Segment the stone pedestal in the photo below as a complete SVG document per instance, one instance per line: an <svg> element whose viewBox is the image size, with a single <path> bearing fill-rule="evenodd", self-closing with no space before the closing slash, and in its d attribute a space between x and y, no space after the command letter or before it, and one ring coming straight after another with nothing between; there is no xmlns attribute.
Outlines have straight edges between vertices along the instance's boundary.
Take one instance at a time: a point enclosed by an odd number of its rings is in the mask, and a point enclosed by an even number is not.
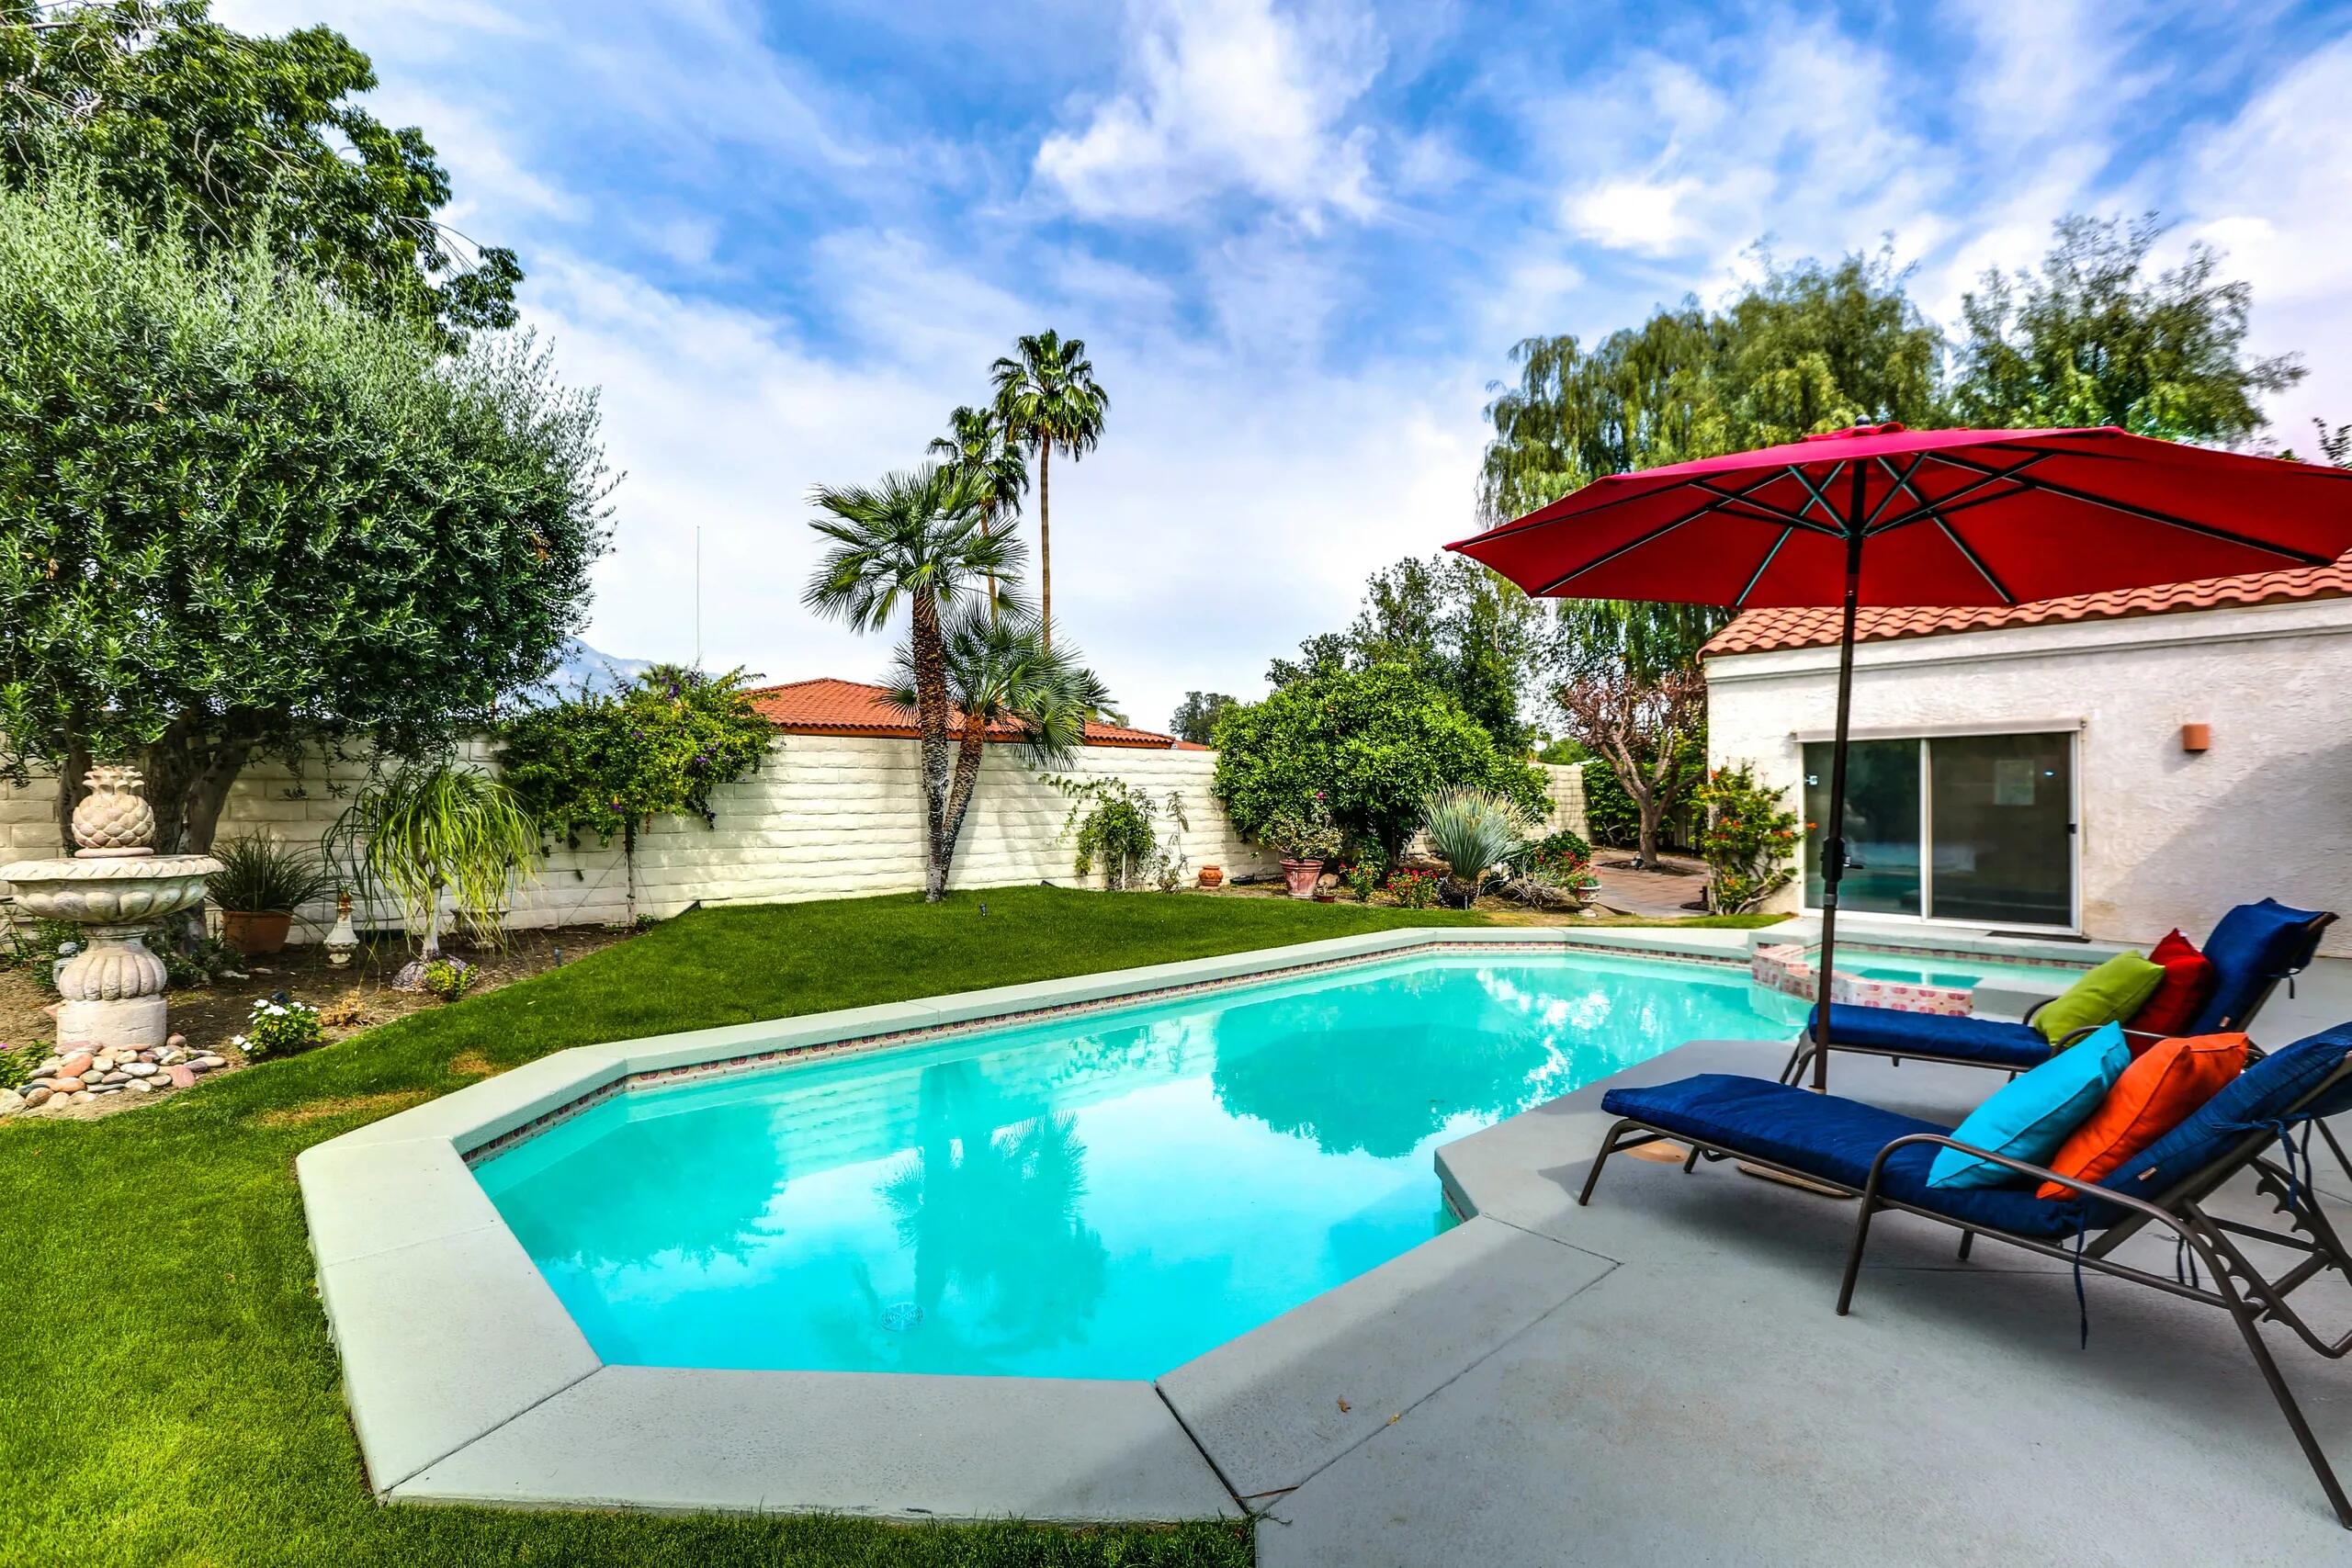
<svg viewBox="0 0 2352 1568"><path fill-rule="evenodd" d="M161 1047L168 1038L167 1002L162 995L107 1000L69 1000L62 1003L57 1012L57 1034L61 1048L73 1046L152 1048Z"/></svg>

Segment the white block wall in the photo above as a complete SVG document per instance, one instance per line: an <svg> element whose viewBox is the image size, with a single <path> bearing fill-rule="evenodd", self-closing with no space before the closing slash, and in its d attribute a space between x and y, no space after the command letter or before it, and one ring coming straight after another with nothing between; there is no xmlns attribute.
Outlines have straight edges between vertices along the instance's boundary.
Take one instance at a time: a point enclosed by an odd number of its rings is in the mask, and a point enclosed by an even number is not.
<svg viewBox="0 0 2352 1568"><path fill-rule="evenodd" d="M639 912L663 919L695 904L778 902L920 890L924 876L917 742L910 739L780 735L759 771L715 795L716 828L680 818L660 818L638 840ZM1078 878L1066 826L1073 802L1026 765L1017 747L989 746L959 844L950 886L969 888L1039 883L1101 886L1102 874ZM1164 802L1170 790L1180 793L1190 829L1177 832L1163 811L1157 824L1164 845L1173 837L1192 874L1213 863L1232 877L1275 873L1276 858L1239 837L1212 792L1215 752L1085 747L1066 772L1068 777L1119 777ZM363 764L311 765L299 780L279 763L250 766L233 786L220 833L264 832L317 843L345 807ZM591 836L575 852L560 844L538 875L516 889L511 920L516 926L609 924L625 919L626 882L619 847L601 848ZM43 778L28 788L0 789L0 861L55 854L54 784ZM1547 767L1555 801L1548 827L1584 829L1580 775L1575 768ZM331 904L306 910L295 940L313 940L332 916Z"/></svg>

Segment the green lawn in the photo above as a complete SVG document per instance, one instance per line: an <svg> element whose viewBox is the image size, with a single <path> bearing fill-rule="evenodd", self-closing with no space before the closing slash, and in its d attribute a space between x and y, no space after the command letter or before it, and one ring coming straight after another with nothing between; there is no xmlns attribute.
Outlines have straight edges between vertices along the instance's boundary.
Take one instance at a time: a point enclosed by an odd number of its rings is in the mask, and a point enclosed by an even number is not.
<svg viewBox="0 0 2352 1568"><path fill-rule="evenodd" d="M377 1506L366 1491L313 1283L292 1163L300 1149L478 1077L569 1046L1407 926L1478 923L1469 916L1336 905L1018 888L960 896L935 908L900 897L694 913L548 975L186 1091L153 1108L85 1123L17 1120L0 1127L0 1255L9 1326L0 1337L0 1563L576 1564L1246 1564L1251 1554L1239 1527L1077 1532L1021 1526L900 1528L832 1518L728 1520Z"/></svg>

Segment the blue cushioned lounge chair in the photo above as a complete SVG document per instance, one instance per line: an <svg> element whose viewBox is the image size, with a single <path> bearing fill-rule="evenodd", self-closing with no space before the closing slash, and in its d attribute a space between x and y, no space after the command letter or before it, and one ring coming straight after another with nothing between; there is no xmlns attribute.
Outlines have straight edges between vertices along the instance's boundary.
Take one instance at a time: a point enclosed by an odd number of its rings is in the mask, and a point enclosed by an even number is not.
<svg viewBox="0 0 2352 1568"><path fill-rule="evenodd" d="M1620 1118L1606 1135L1577 1201L1588 1203L1611 1153L1670 1138L1689 1145L1686 1174L1701 1160L1737 1159L1862 1199L1836 1310L1848 1314L1874 1215L1890 1209L1959 1228L1963 1259L1979 1234L2038 1254L2228 1311L2342 1524L2352 1530L2352 1506L2276 1365L2258 1326L2265 1320L2284 1325L2318 1354L2335 1360L2352 1351L2352 1332L2328 1338L2296 1312L2290 1294L2326 1269L2352 1275L2352 1259L2307 1185L2308 1154L2298 1155L2295 1130L2352 1106L2352 1023L2265 1055L2188 1119L2103 1183L2093 1185L1954 1141L1949 1127L1855 1101L1756 1077L1709 1073L1662 1085L1611 1089L1602 1108ZM2172 1234L2199 1264L2186 1281L2117 1261L2112 1254L2127 1238L2150 1226ZM1939 1189L1927 1185L1934 1156L1948 1146L2010 1168L2020 1184L2011 1188ZM2208 1213L2202 1204L2229 1179L2248 1170L2284 1219L2276 1230ZM2247 1240L2286 1249L2298 1259L2273 1279L2243 1248ZM2058 1181L2073 1197L2048 1201L2034 1195L2040 1181Z"/></svg>
<svg viewBox="0 0 2352 1568"><path fill-rule="evenodd" d="M2218 922L2204 950L2217 971L2214 993L2184 1032L2194 1035L2228 1031L2245 1032L2277 985L2301 973L2312 961L2321 936L2336 917L2331 912L2301 910L2267 899L2233 908ZM2015 1074L2039 1065L2059 1049L2030 1022L1928 1014L1858 1005L1832 1004L1828 1012L1828 1050L1996 1068ZM1813 1021L1810 1016L1781 1078L1785 1083L1802 1083L1811 1066Z"/></svg>

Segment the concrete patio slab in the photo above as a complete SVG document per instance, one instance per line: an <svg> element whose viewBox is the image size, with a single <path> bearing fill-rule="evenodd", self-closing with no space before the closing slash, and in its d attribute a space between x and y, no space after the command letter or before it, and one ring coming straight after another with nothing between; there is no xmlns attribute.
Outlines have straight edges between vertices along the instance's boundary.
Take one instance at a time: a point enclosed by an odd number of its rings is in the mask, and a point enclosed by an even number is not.
<svg viewBox="0 0 2352 1568"><path fill-rule="evenodd" d="M1298 1484L1609 1270L1609 1261L1491 1220L1474 1219L1161 1377L1160 1391L1236 1492L1248 1502Z"/></svg>
<svg viewBox="0 0 2352 1568"><path fill-rule="evenodd" d="M1149 1384L1138 1382L606 1367L393 1489L393 1497L411 1501L757 1512L816 1509L891 1518L1013 1517L1056 1522L1165 1521L1237 1517L1239 1508Z"/></svg>
<svg viewBox="0 0 2352 1568"><path fill-rule="evenodd" d="M1874 1275L1849 1319L1833 1314L1834 1278L1629 1262L1276 1505L1258 1538L1264 1568L1473 1562L1492 1567L1708 1562L1747 1564L2311 1563L2341 1556L2346 1542L2225 1318L2143 1290L2098 1294L2089 1352L2077 1350L2071 1281L2060 1277L1920 1269ZM2352 1434L2352 1406L2307 1356L2295 1365L2323 1431L2340 1447Z"/></svg>
<svg viewBox="0 0 2352 1568"><path fill-rule="evenodd" d="M601 1363L512 1233L500 1224L320 1266L322 1302L343 1361L345 1393L372 1485L383 1492L595 1371Z"/></svg>

